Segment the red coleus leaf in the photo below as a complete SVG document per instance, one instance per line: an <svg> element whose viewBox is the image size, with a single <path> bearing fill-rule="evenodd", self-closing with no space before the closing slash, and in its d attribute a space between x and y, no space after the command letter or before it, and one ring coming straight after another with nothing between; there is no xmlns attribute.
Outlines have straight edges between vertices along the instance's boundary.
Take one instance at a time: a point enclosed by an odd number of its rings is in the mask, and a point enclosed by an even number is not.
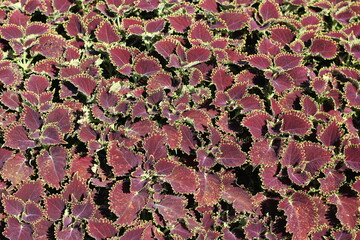
<svg viewBox="0 0 360 240"><path fill-rule="evenodd" d="M36 146L36 144L33 140L29 139L28 134L24 127L20 125L13 125L5 132L5 136L4 138L6 147L7 146L16 149L25 150L29 148L32 148Z"/></svg>
<svg viewBox="0 0 360 240"><path fill-rule="evenodd" d="M84 198L85 198L89 195L90 191L88 187L88 186L84 180L76 174L75 174L72 180L65 186L63 191L62 194L63 199L64 199L67 201L73 200L74 201L79 201Z"/></svg>
<svg viewBox="0 0 360 240"><path fill-rule="evenodd" d="M242 125L248 128L253 138L258 139L263 139L264 129L265 126L266 128L266 123L271 120L270 115L265 112L261 111L254 111L247 115L242 121Z"/></svg>
<svg viewBox="0 0 360 240"><path fill-rule="evenodd" d="M8 14L10 15L8 21L9 19L9 23L14 24L18 26L22 26L24 27L29 23L30 17L23 13L19 10L15 10Z"/></svg>
<svg viewBox="0 0 360 240"><path fill-rule="evenodd" d="M53 222L46 219L47 218L42 218L42 219L38 221L32 225L34 227L34 231L33 236L40 240L46 240L48 237L48 233L50 228L53 224Z"/></svg>
<svg viewBox="0 0 360 240"><path fill-rule="evenodd" d="M218 158L218 161L224 165L230 167L235 167L240 166L245 163L246 159L246 155L245 153L241 151L241 147L233 143L222 143L224 144L220 144L220 148L221 154Z"/></svg>
<svg viewBox="0 0 360 240"><path fill-rule="evenodd" d="M45 209L46 216L50 219L55 221L56 220L61 218L63 211L65 207L65 200L59 195L52 195L50 196L45 198Z"/></svg>
<svg viewBox="0 0 360 240"><path fill-rule="evenodd" d="M291 181L296 184L300 186L306 186L309 182L311 180L311 176L310 173L301 169L290 167L287 170L287 172Z"/></svg>
<svg viewBox="0 0 360 240"><path fill-rule="evenodd" d="M282 122L281 130L285 132L289 132L291 134L296 134L301 136L306 135L310 133L312 127L312 123L311 122L306 116L304 113L297 111L289 111L283 114L282 113L283 124Z"/></svg>
<svg viewBox="0 0 360 240"><path fill-rule="evenodd" d="M343 226L345 226L346 229L351 230L355 229L356 226L358 222L359 209L358 207L360 203L359 198L357 197L350 197L340 196L336 194L337 195L333 195L328 198L330 203L335 204L337 208L336 216L340 221Z"/></svg>
<svg viewBox="0 0 360 240"><path fill-rule="evenodd" d="M133 118L137 117L141 117L145 118L149 116L148 112L147 111L147 107L144 101L140 100L132 107L132 116Z"/></svg>
<svg viewBox="0 0 360 240"><path fill-rule="evenodd" d="M68 172L69 172L72 174L77 173L79 177L86 179L90 178L91 177L93 172L92 172L91 168L93 164L93 157L90 155L89 155L82 157L78 155L75 155L71 160L71 166Z"/></svg>
<svg viewBox="0 0 360 240"><path fill-rule="evenodd" d="M208 49L204 47L200 46L196 46L194 47L193 47L186 52L186 58L189 63L197 63L204 62L209 60L211 55L211 51Z"/></svg>
<svg viewBox="0 0 360 240"><path fill-rule="evenodd" d="M185 15L178 15L176 16L169 16L168 19L170 23L170 25L175 31L179 32L183 32L191 25L192 21L192 20L191 16Z"/></svg>
<svg viewBox="0 0 360 240"><path fill-rule="evenodd" d="M1 171L1 174L3 178L8 180L12 182L13 185L16 185L22 181L24 181L28 180L30 175L34 174L34 170L29 166L28 161L24 155L23 152L19 152L16 154L11 158L6 161Z"/></svg>
<svg viewBox="0 0 360 240"><path fill-rule="evenodd" d="M67 143L63 140L59 130L58 127L54 126L46 126L42 133L40 140L41 143L44 144L64 144Z"/></svg>
<svg viewBox="0 0 360 240"><path fill-rule="evenodd" d="M131 56L130 50L128 48L122 47L114 47L116 48L111 48L109 51L111 60L117 67L121 69L129 64L130 64Z"/></svg>
<svg viewBox="0 0 360 240"><path fill-rule="evenodd" d="M26 27L26 28L25 32L27 36L32 35L40 35L44 34L50 29L50 25L39 22L30 22Z"/></svg>
<svg viewBox="0 0 360 240"><path fill-rule="evenodd" d="M224 21L229 31L234 31L242 29L246 24L248 22L248 18L247 14L239 12L234 11L230 11L228 12L224 12L220 13L218 17Z"/></svg>
<svg viewBox="0 0 360 240"><path fill-rule="evenodd" d="M310 48L310 52L314 55L318 54L324 58L327 59L331 59L335 57L337 53L337 46L336 42L335 42L329 38L322 37L318 37L312 40L312 44Z"/></svg>
<svg viewBox="0 0 360 240"><path fill-rule="evenodd" d="M70 1L66 0L53 0L53 5L55 9L62 13L63 13L67 12L72 4Z"/></svg>
<svg viewBox="0 0 360 240"><path fill-rule="evenodd" d="M1 169L3 165L9 158L13 156L13 151L5 149L6 148L0 148L0 169Z"/></svg>
<svg viewBox="0 0 360 240"><path fill-rule="evenodd" d="M345 156L345 162L347 165L348 166L355 171L360 171L360 144L356 144L358 145L350 145L346 146L344 150Z"/></svg>
<svg viewBox="0 0 360 240"><path fill-rule="evenodd" d="M251 213L253 209L253 205L250 194L247 192L241 187L239 187L235 185L233 185L234 181L234 175L232 174L227 174L222 177L223 189L222 198L227 201L233 203L233 207L234 207L236 211L241 212L246 211Z"/></svg>
<svg viewBox="0 0 360 240"><path fill-rule="evenodd" d="M185 207L186 205L186 201L182 198L177 196L173 196L167 195L158 203L154 203L154 208L158 209L159 213L161 214L165 221L170 223L171 224L177 223L179 218L180 219L186 218L186 214L187 212Z"/></svg>
<svg viewBox="0 0 360 240"><path fill-rule="evenodd" d="M302 146L304 150L305 154L305 159L306 165L305 170L309 172L313 175L323 167L323 166L331 161L331 157L332 155L330 151L324 147L318 144L309 142L305 142Z"/></svg>
<svg viewBox="0 0 360 240"><path fill-rule="evenodd" d="M189 154L191 150L191 149L195 149L196 144L197 146L195 139L195 135L192 130L188 127L183 125L180 125L179 129L181 137L181 141L180 143L181 149L185 152Z"/></svg>
<svg viewBox="0 0 360 240"><path fill-rule="evenodd" d="M280 46L284 47L285 45L289 43L294 39L295 35L290 29L285 26L279 25L277 25L270 29L271 35L270 39L280 44Z"/></svg>
<svg viewBox="0 0 360 240"><path fill-rule="evenodd" d="M255 67L262 70L269 69L269 68L271 65L271 59L266 55L262 54L258 54L256 55L252 55L247 58L248 63L249 61L250 66Z"/></svg>
<svg viewBox="0 0 360 240"><path fill-rule="evenodd" d="M80 131L78 132L78 136L80 140L84 142L88 142L92 140L96 140L98 137L99 133L92 128L92 127L87 124L86 125L82 125L80 128Z"/></svg>
<svg viewBox="0 0 360 240"><path fill-rule="evenodd" d="M23 116L22 118L25 125L30 131L30 132L34 132L36 130L40 129L41 126L43 122L39 113L35 111L31 108L25 105L24 108L23 112Z"/></svg>
<svg viewBox="0 0 360 240"><path fill-rule="evenodd" d="M165 136L162 135L158 133L153 135L152 136L145 140L144 148L146 151L146 156L149 160L151 157L155 159L153 160L158 160L162 158L166 158L167 156L167 149L165 143Z"/></svg>
<svg viewBox="0 0 360 240"><path fill-rule="evenodd" d="M79 91L83 92L85 95L90 96L91 96L97 85L96 81L90 76L83 74L79 74L81 75L72 76L74 77L69 78L69 81L77 87L78 87Z"/></svg>
<svg viewBox="0 0 360 240"><path fill-rule="evenodd" d="M97 38L100 42L104 42L109 44L120 40L120 37L115 28L113 24L109 23L109 21L103 21L98 27L95 32L95 34Z"/></svg>
<svg viewBox="0 0 360 240"><path fill-rule="evenodd" d="M111 107L113 107L118 103L119 99L118 95L114 94L113 93L108 91L104 88L100 90L100 93L98 93L98 102L100 106L104 109L108 109Z"/></svg>
<svg viewBox="0 0 360 240"><path fill-rule="evenodd" d="M255 166L257 166L260 164L264 164L270 166L274 165L278 163L278 159L276 155L276 153L274 149L271 145L269 140L268 139L264 139L264 140L256 142L254 142L251 148L250 153L251 164Z"/></svg>
<svg viewBox="0 0 360 240"><path fill-rule="evenodd" d="M72 128L70 117L68 109L61 107L55 107L47 116L44 124L55 123L57 127L61 130L61 132L65 134L66 133L71 132Z"/></svg>
<svg viewBox="0 0 360 240"><path fill-rule="evenodd" d="M162 127L166 135L167 142L166 140L166 142L170 148L175 149L180 147L180 142L181 138L176 127L169 125L165 125Z"/></svg>
<svg viewBox="0 0 360 240"><path fill-rule="evenodd" d="M198 173L199 183L199 191L196 193L195 198L199 205L199 207L210 206L211 206L217 203L222 194L222 186L220 177L217 175L208 173L200 172Z"/></svg>
<svg viewBox="0 0 360 240"><path fill-rule="evenodd" d="M156 42L154 45L156 51L165 58L169 58L170 56L174 51L176 47L176 40L175 40L171 38L165 38Z"/></svg>
<svg viewBox="0 0 360 240"><path fill-rule="evenodd" d="M135 154L131 151L123 146L119 147L117 146L116 142L110 142L109 146L108 147L108 151L107 158L109 165L113 166L113 170L114 174L119 175L124 175L128 173L131 169L137 166L141 163L142 160L140 156Z"/></svg>
<svg viewBox="0 0 360 240"><path fill-rule="evenodd" d="M141 75L150 76L155 74L162 69L161 66L156 58L148 57L147 58L143 58L139 60L135 63L134 70Z"/></svg>
<svg viewBox="0 0 360 240"><path fill-rule="evenodd" d="M314 100L308 96L303 96L301 100L302 112L303 112L308 115L315 115L317 113L318 109L318 107Z"/></svg>
<svg viewBox="0 0 360 240"><path fill-rule="evenodd" d="M114 236L115 236L118 231L116 227L108 220L104 218L100 219L98 219L88 220L88 224L87 227L89 235L98 240L110 238Z"/></svg>
<svg viewBox="0 0 360 240"><path fill-rule="evenodd" d="M158 0L141 0L137 3L136 7L147 11L152 11L157 8L158 8L160 1Z"/></svg>
<svg viewBox="0 0 360 240"><path fill-rule="evenodd" d="M360 106L360 89L356 87L352 84L351 83L347 83L345 89L345 94L350 106L353 106L359 108Z"/></svg>
<svg viewBox="0 0 360 240"><path fill-rule="evenodd" d="M155 20L151 20L147 22L145 26L145 30L150 33L153 33L161 31L164 28L165 24L165 20L163 19L153 19Z"/></svg>
<svg viewBox="0 0 360 240"><path fill-rule="evenodd" d="M67 240L82 240L84 236L83 237L84 233L79 229L79 226L73 226L75 227L70 226L65 228L64 226L61 231L59 227L55 229L55 235L56 239Z"/></svg>
<svg viewBox="0 0 360 240"><path fill-rule="evenodd" d="M229 70L224 67L219 67L214 70L213 71L211 78L217 89L217 90L222 91L223 91L227 88L232 85L232 82L234 78L234 76L230 73L227 71Z"/></svg>
<svg viewBox="0 0 360 240"><path fill-rule="evenodd" d="M279 6L274 2L270 0L266 0L266 1L261 3L259 7L259 12L264 22L268 21L269 19L273 19L275 20L279 18L280 16Z"/></svg>
<svg viewBox="0 0 360 240"><path fill-rule="evenodd" d="M289 74L285 73L281 73L273 79L272 80L270 83L271 83L277 93L280 94L283 92L288 90L294 87L293 81Z"/></svg>
<svg viewBox="0 0 360 240"><path fill-rule="evenodd" d="M257 222L256 220L254 221L249 221L244 228L247 240L248 239L261 238L261 234L267 230L262 222Z"/></svg>
<svg viewBox="0 0 360 240"><path fill-rule="evenodd" d="M37 44L33 46L32 51L36 52L40 52L43 55L48 58L57 58L61 57L65 50L66 44L66 40L58 35L43 35L38 39L38 43Z"/></svg>
<svg viewBox="0 0 360 240"><path fill-rule="evenodd" d="M91 198L88 198L83 201L84 202L76 203L74 204L71 209L72 215L79 219L90 219L93 215L96 208L95 209L95 205L93 202Z"/></svg>
<svg viewBox="0 0 360 240"><path fill-rule="evenodd" d="M211 12L216 13L218 12L218 7L215 0L202 0L199 5L202 8L206 10Z"/></svg>
<svg viewBox="0 0 360 240"><path fill-rule="evenodd" d="M304 160L305 156L304 150L302 149L300 144L297 141L291 140L287 145L282 154L281 163L285 166L294 166L294 167Z"/></svg>
<svg viewBox="0 0 360 240"><path fill-rule="evenodd" d="M56 188L60 188L60 183L64 178L66 173L65 169L67 158L67 151L62 147L58 146L54 146L50 148L49 152L42 150L40 154L37 158L37 163L39 167L39 175L51 186Z"/></svg>
<svg viewBox="0 0 360 240"><path fill-rule="evenodd" d="M0 97L1 98L1 102L8 107L15 110L16 109L20 107L20 100L17 92L10 90L2 92L2 93Z"/></svg>
<svg viewBox="0 0 360 240"><path fill-rule="evenodd" d="M27 201L30 200L34 202L38 202L42 199L43 189L43 183L39 180L35 181L31 181L25 182L19 187L17 192L13 195L16 197L23 200L23 201Z"/></svg>
<svg viewBox="0 0 360 240"><path fill-rule="evenodd" d="M21 77L21 75L17 73L17 69L10 65L9 66L5 66L0 68L0 81L2 81L3 82L5 86L10 86L18 83L18 81Z"/></svg>
<svg viewBox="0 0 360 240"><path fill-rule="evenodd" d="M261 178L264 188L274 190L280 193L283 193L287 188L287 186L285 185L279 180L278 175L278 166L279 165L275 164L271 166L262 166L260 169L260 174Z"/></svg>
<svg viewBox="0 0 360 240"><path fill-rule="evenodd" d="M22 217L23 220L27 222L32 223L37 222L43 215L43 213L41 207L36 204L37 203L32 202L28 202L27 204L26 202L24 213Z"/></svg>
<svg viewBox="0 0 360 240"><path fill-rule="evenodd" d="M5 213L9 215L14 215L14 216L18 215L23 212L24 208L24 203L22 200L15 197L9 196L4 196L2 202L4 209Z"/></svg>
<svg viewBox="0 0 360 240"><path fill-rule="evenodd" d="M20 27L14 24L8 24L6 25L1 27L0 30L1 35L3 39L9 40L13 39L22 38L23 36L23 32Z"/></svg>
<svg viewBox="0 0 360 240"><path fill-rule="evenodd" d="M280 67L284 69L285 70L291 69L297 67L301 62L303 58L304 57L292 54L280 53L282 54L278 54L275 58L275 65Z"/></svg>
<svg viewBox="0 0 360 240"><path fill-rule="evenodd" d="M258 43L257 48L260 54L264 54L272 56L276 56L279 52L280 54L280 47L267 38L264 38Z"/></svg>
<svg viewBox="0 0 360 240"><path fill-rule="evenodd" d="M170 174L164 177L164 180L169 182L175 192L186 193L195 193L199 185L199 182L197 177L194 171L193 170L188 168L181 165L176 165Z"/></svg>
<svg viewBox="0 0 360 240"><path fill-rule="evenodd" d="M208 25L205 22L201 21L194 24L193 24L189 32L189 38L190 42L192 42L197 45L199 45L202 43L211 42L213 41L213 37L212 33L209 29Z"/></svg>
<svg viewBox="0 0 360 240"><path fill-rule="evenodd" d="M67 23L65 28L69 35L74 37L78 35L79 34L84 34L86 31L80 18L79 15L75 14L72 14Z"/></svg>
<svg viewBox="0 0 360 240"><path fill-rule="evenodd" d="M20 223L17 219L13 217L9 217L6 222L7 222L7 224L4 232L4 236L12 240L18 240L33 239L33 230L30 224L22 223Z"/></svg>
<svg viewBox="0 0 360 240"><path fill-rule="evenodd" d="M186 111L182 113L182 117L188 118L192 120L194 125L194 128L199 131L205 131L204 127L208 127L211 123L211 119L209 117L204 111L200 110L196 110L192 109L193 110Z"/></svg>
<svg viewBox="0 0 360 240"><path fill-rule="evenodd" d="M142 209L145 205L149 194L147 191L143 190L136 193L132 192L128 193L124 192L123 187L123 182L118 180L112 188L110 192L109 202L110 206L110 210L115 213L118 217L116 224L123 225L128 225L132 223L138 216L138 214Z"/></svg>
<svg viewBox="0 0 360 240"><path fill-rule="evenodd" d="M329 194L334 191L338 190L345 178L344 174L334 169L334 167L328 167L322 171L324 173L325 177L321 179L319 179L320 184L320 190L325 194Z"/></svg>
<svg viewBox="0 0 360 240"><path fill-rule="evenodd" d="M28 90L33 92L39 95L43 93L50 85L48 78L44 76L38 75L31 75L27 82L26 81L26 86Z"/></svg>
<svg viewBox="0 0 360 240"><path fill-rule="evenodd" d="M343 135L343 131L340 130L338 125L334 119L333 121L326 126L320 134L319 138L322 143L327 146L331 146L339 142L342 135Z"/></svg>
<svg viewBox="0 0 360 240"><path fill-rule="evenodd" d="M283 199L279 204L279 208L285 211L285 215L287 216L287 220L286 229L288 232L293 233L293 239L307 239L310 232L316 228L316 211L314 205L314 203L310 197L304 193L300 192L295 192L291 197Z"/></svg>

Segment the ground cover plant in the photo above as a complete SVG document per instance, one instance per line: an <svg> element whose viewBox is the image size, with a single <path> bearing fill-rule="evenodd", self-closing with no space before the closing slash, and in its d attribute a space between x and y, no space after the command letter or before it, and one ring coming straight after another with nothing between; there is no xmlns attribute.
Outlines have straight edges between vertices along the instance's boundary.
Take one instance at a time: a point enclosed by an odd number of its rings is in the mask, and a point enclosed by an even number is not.
<svg viewBox="0 0 360 240"><path fill-rule="evenodd" d="M359 239L360 149L359 129L360 125L360 3L356 1L326 0L322 1L290 0L211 0L191 1L169 0L2 0L0 6L0 236L13 240L46 239L227 239Z"/></svg>

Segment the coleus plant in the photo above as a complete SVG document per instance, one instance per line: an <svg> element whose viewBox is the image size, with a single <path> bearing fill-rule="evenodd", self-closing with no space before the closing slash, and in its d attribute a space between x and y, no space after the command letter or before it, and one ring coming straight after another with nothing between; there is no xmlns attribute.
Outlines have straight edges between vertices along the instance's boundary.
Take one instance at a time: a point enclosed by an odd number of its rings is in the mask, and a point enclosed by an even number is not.
<svg viewBox="0 0 360 240"><path fill-rule="evenodd" d="M15 240L42 239L315 239L359 239L360 150L359 127L360 110L359 69L360 5L357 1L249 0L228 1L220 0L185 1L135 0L70 1L66 0L4 0L0 8L0 145L1 236Z"/></svg>

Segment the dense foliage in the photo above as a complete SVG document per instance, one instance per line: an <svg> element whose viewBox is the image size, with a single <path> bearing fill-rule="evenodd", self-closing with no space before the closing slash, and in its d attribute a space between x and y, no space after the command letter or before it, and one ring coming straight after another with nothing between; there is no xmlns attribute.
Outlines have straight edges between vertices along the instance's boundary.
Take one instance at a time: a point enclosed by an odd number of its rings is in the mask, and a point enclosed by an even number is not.
<svg viewBox="0 0 360 240"><path fill-rule="evenodd" d="M13 240L46 239L227 239L359 239L360 149L359 131L360 127L360 5L358 1L318 0L212 0L190 1L168 0L1 0L0 11L0 147L1 235Z"/></svg>

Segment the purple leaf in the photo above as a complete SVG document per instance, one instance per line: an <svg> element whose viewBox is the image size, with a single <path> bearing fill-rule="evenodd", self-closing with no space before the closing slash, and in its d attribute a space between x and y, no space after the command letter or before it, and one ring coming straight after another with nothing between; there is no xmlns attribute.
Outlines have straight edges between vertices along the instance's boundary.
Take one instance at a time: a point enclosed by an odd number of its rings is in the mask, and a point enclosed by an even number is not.
<svg viewBox="0 0 360 240"><path fill-rule="evenodd" d="M137 61L135 65L134 70L141 75L150 76L155 74L162 69L157 59L149 57L145 58L143 58Z"/></svg>
<svg viewBox="0 0 360 240"><path fill-rule="evenodd" d="M269 0L264 1L266 2L262 2L259 7L259 12L264 22L268 21L269 19L273 19L275 20L279 18L280 17L280 13L278 5L274 2Z"/></svg>
<svg viewBox="0 0 360 240"><path fill-rule="evenodd" d="M262 54L258 54L256 55L252 55L247 58L248 63L249 61L250 66L255 67L262 70L269 69L269 68L271 65L271 59L266 55Z"/></svg>
<svg viewBox="0 0 360 240"><path fill-rule="evenodd" d="M67 154L66 150L62 147L58 146L51 147L49 152L42 150L40 155L37 158L37 163L39 167L39 175L51 186L56 188L60 188L60 184L65 176L66 172L65 173L65 169L67 158Z"/></svg>
<svg viewBox="0 0 360 240"><path fill-rule="evenodd" d="M231 167L236 167L240 166L245 163L246 159L246 155L245 153L241 151L241 147L233 143L228 143L224 144L220 144L220 148L221 154L218 158L218 161L224 165L224 166Z"/></svg>
<svg viewBox="0 0 360 240"><path fill-rule="evenodd" d="M293 233L293 239L298 240L307 239L310 232L316 228L316 211L314 207L313 201L311 200L309 196L304 193L300 192L295 192L291 197L283 199L279 204L279 208L285 211L285 215L287 216L287 220L286 229L288 232Z"/></svg>
<svg viewBox="0 0 360 240"><path fill-rule="evenodd" d="M106 239L115 236L118 231L114 225L108 220L104 218L100 219L88 220L88 224L87 227L89 235L93 237L97 240Z"/></svg>
<svg viewBox="0 0 360 240"><path fill-rule="evenodd" d="M138 216L138 214L142 209L144 207L148 197L148 191L143 191L136 193L133 192L127 193L123 191L123 181L118 181L112 188L110 192L109 202L110 206L110 210L115 213L118 217L116 224L123 226L124 225L128 225L132 223Z"/></svg>
<svg viewBox="0 0 360 240"><path fill-rule="evenodd" d="M172 170L171 174L167 175L164 179L164 180L169 182L175 192L186 193L195 193L199 185L198 179L194 171L193 170L183 166L179 165L178 165Z"/></svg>
<svg viewBox="0 0 360 240"><path fill-rule="evenodd" d="M4 236L12 240L32 240L33 238L33 232L32 228L30 224L22 223L20 223L17 219L13 217L9 217L7 220L7 224L4 232Z"/></svg>
<svg viewBox="0 0 360 240"><path fill-rule="evenodd" d="M258 139L262 139L264 138L263 133L264 133L263 130L266 125L267 121L269 121L271 120L270 116L266 112L258 111L254 111L247 115L242 121L242 125L248 128L253 138Z"/></svg>
<svg viewBox="0 0 360 240"><path fill-rule="evenodd" d="M358 144L356 145L350 145L346 146L344 151L345 155L345 162L347 165L348 166L355 171L360 171L360 145Z"/></svg>
<svg viewBox="0 0 360 240"><path fill-rule="evenodd" d="M331 59L335 57L337 53L337 46L336 42L335 42L329 38L323 37L318 37L312 40L312 44L310 48L310 52L314 55L320 54L319 55L326 59Z"/></svg>
<svg viewBox="0 0 360 240"><path fill-rule="evenodd" d="M296 134L301 136L309 134L312 127L312 123L311 122L306 116L304 113L297 111L288 111L282 115L283 123L281 127L281 130L285 132L289 132L291 134Z"/></svg>
<svg viewBox="0 0 360 240"><path fill-rule="evenodd" d="M36 144L33 140L29 139L28 134L24 127L20 125L12 125L5 133L5 138L4 136L6 146L16 149L25 150L29 148L32 148L36 146Z"/></svg>

